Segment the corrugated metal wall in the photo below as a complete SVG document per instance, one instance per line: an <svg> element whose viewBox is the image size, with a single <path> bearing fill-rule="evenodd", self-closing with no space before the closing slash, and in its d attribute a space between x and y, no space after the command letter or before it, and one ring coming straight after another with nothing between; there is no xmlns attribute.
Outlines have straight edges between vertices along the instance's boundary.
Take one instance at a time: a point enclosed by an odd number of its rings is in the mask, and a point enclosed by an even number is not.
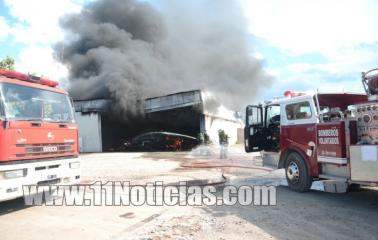
<svg viewBox="0 0 378 240"><path fill-rule="evenodd" d="M80 152L86 153L91 152L102 152L102 147L101 124L101 115L98 113L92 113L84 114L80 112L75 112L75 118L79 126L79 136Z"/></svg>

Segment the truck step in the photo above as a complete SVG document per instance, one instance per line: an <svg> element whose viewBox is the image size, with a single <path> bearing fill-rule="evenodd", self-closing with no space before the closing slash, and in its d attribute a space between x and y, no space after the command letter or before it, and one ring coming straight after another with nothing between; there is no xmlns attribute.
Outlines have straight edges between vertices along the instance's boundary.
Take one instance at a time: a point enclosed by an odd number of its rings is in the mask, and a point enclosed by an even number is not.
<svg viewBox="0 0 378 240"><path fill-rule="evenodd" d="M348 186L347 179L338 177L330 176L329 176L324 175L319 177L326 178L329 180L321 180L317 181L318 185L317 183L318 186L321 185L323 189L321 189L325 192L336 193L346 193L348 188Z"/></svg>

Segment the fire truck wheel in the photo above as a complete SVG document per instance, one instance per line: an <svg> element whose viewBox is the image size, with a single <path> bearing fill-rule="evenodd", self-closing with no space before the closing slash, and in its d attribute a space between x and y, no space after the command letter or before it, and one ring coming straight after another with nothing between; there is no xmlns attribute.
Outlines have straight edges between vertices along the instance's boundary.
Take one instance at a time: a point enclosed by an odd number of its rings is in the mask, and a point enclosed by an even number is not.
<svg viewBox="0 0 378 240"><path fill-rule="evenodd" d="M303 158L298 153L294 152L292 152L287 156L285 167L286 177L289 187L294 190L300 192L305 192L309 190L311 186L312 182L312 178L313 177L309 176L307 166Z"/></svg>

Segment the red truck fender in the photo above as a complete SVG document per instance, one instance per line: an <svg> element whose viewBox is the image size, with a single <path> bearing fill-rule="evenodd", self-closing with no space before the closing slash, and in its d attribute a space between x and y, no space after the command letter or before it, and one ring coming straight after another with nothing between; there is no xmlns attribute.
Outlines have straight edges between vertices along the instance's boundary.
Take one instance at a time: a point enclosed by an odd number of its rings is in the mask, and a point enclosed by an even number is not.
<svg viewBox="0 0 378 240"><path fill-rule="evenodd" d="M278 165L278 169L285 168L286 161L287 157L290 153L295 152L299 154L305 161L307 168L309 176L313 176L311 169L310 159L308 157L302 150L294 146L290 147L292 148L285 149L282 153L281 151L279 162Z"/></svg>

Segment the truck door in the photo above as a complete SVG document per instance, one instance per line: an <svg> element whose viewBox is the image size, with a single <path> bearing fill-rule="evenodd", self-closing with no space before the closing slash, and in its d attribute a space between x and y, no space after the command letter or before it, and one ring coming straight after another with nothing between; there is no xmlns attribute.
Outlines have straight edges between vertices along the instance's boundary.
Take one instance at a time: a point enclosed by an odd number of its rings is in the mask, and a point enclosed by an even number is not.
<svg viewBox="0 0 378 240"><path fill-rule="evenodd" d="M265 134L263 120L263 108L260 106L253 106L251 105L246 107L246 124L244 132L245 138L245 148L246 152L253 152L262 151L264 148L265 138Z"/></svg>
<svg viewBox="0 0 378 240"><path fill-rule="evenodd" d="M281 117L280 112L280 106L278 105L270 105L265 107L265 115L264 119L265 119L264 123L265 129L265 146L264 150L266 151L270 151L277 152L280 150L280 121Z"/></svg>

